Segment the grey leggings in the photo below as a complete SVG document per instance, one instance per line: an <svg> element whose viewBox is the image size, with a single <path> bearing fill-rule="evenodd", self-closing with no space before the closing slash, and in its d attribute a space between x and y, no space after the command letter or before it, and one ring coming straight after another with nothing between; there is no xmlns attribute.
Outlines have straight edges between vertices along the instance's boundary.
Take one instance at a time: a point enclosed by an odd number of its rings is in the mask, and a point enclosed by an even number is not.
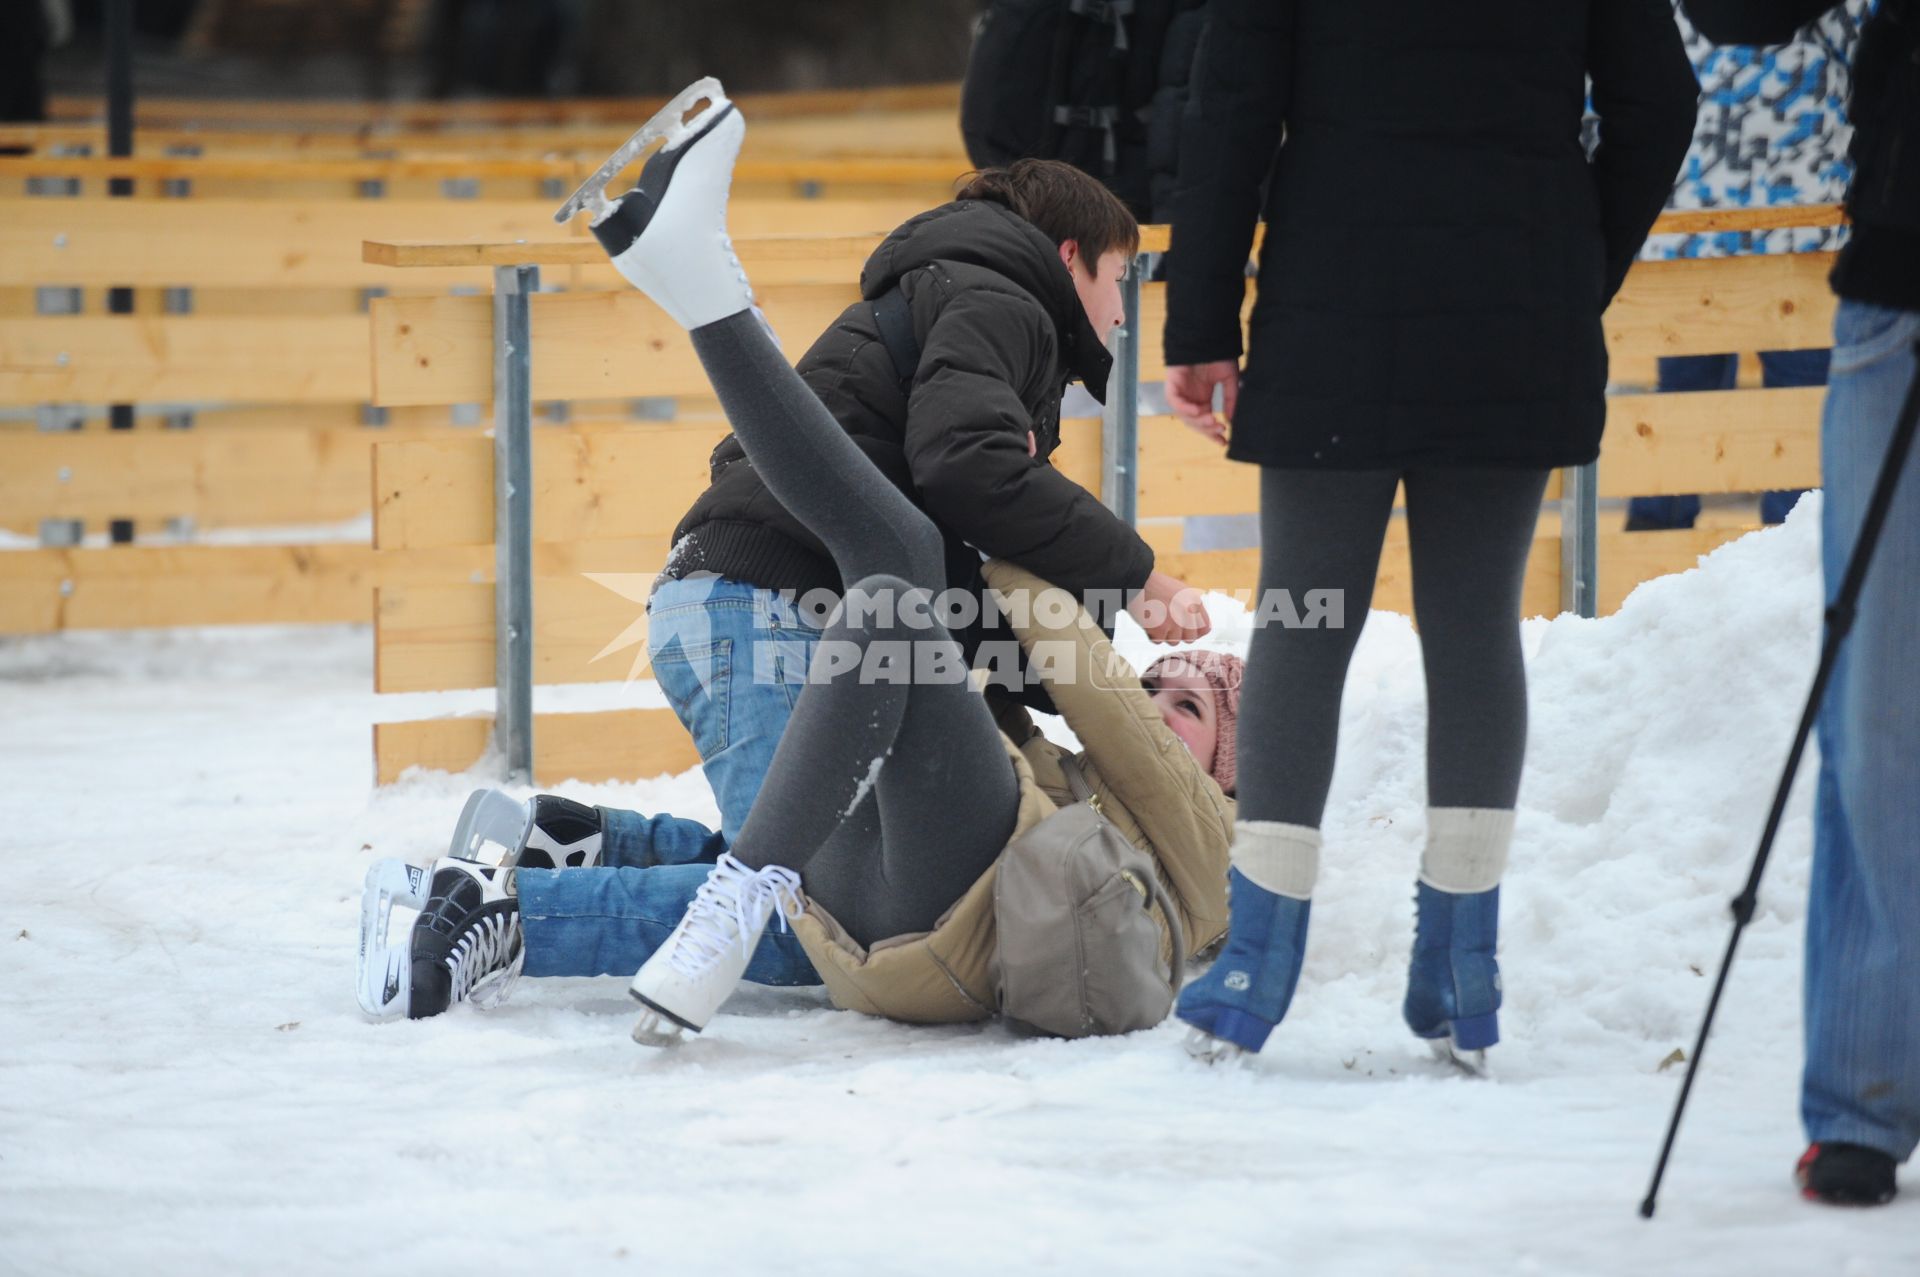
<svg viewBox="0 0 1920 1277"><path fill-rule="evenodd" d="M864 594L892 604L892 619L856 615L843 603L822 634L809 680L779 743L768 776L730 852L752 868L778 864L800 872L805 888L861 944L928 929L998 857L1013 829L1019 794L1014 773L986 701L965 681L912 683L912 656L943 656L949 668L964 668L958 643L922 610L908 624L903 612L946 587L943 541L936 527L864 455L779 352L749 312L692 331L693 344L737 437L770 491L831 553L850 595ZM864 677L904 654L908 667L893 666L885 681Z"/></svg>
<svg viewBox="0 0 1920 1277"><path fill-rule="evenodd" d="M1397 482L1405 481L1415 617L1419 627L1428 697L1427 768L1429 806L1511 809L1516 801L1526 742L1527 703L1518 621L1526 563L1548 474L1541 470L1480 468L1415 469L1408 471L1303 471L1266 468L1261 477L1262 591L1285 589L1304 613L1306 591L1343 589L1345 627L1311 629L1264 625L1252 637L1239 714L1239 818L1320 826L1335 762L1340 706L1348 665L1367 615Z"/></svg>

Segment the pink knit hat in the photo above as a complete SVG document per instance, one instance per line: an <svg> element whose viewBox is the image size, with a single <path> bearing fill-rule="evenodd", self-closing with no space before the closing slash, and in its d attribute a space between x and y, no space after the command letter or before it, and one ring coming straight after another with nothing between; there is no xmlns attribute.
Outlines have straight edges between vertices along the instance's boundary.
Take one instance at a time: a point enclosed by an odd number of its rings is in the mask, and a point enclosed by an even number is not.
<svg viewBox="0 0 1920 1277"><path fill-rule="evenodd" d="M1244 675L1244 660L1230 653L1206 650L1191 650L1167 654L1152 663L1142 676L1144 683L1160 678L1200 676L1213 688L1217 728L1216 748L1210 773L1225 794L1233 795L1237 781L1237 707Z"/></svg>

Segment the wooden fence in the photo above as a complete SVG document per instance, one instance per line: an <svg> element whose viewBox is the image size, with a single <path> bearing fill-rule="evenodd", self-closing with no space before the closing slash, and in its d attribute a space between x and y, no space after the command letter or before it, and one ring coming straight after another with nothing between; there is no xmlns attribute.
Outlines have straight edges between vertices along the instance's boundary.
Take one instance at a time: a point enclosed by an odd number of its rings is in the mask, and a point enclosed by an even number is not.
<svg viewBox="0 0 1920 1277"><path fill-rule="evenodd" d="M696 759L683 731L666 710L531 716L531 685L625 680L644 668L646 588L664 558L671 529L705 482L705 459L725 427L687 423L541 429L529 439L526 562L522 664L510 697L494 565L504 543L496 534L496 440L396 441L375 446L375 555L415 569L407 581L382 581L375 610L376 691L398 692L493 686L526 709L513 728L537 780L630 778L690 766ZM1615 396L1598 465L1556 479L1527 580L1526 611L1552 614L1578 593L1567 573L1584 573L1587 607L1608 612L1640 581L1685 568L1740 529L1600 535L1592 511L1596 497L1800 487L1817 485L1819 390L1740 390L1716 394ZM1637 267L1605 321L1612 350L1633 357L1826 346L1833 309L1821 255L1650 263ZM530 398L700 394L707 386L684 333L637 292L532 295L523 317L533 338L521 372ZM371 313L374 396L382 405L424 405L485 397L496 385L496 298L462 297L379 299ZM1137 421L1137 452L1102 454L1102 422L1067 422L1058 465L1090 490L1111 489L1119 462L1136 478L1132 500L1140 520L1256 511L1257 477L1169 417ZM856 295L851 286L873 236L742 241L739 248L769 317L795 354ZM413 766L463 770L499 741L491 718L458 718L375 725L376 773L386 783ZM460 264L567 271L593 259L596 248L571 244L368 244L367 259L414 271ZM1203 588L1252 591L1258 552L1167 550L1161 567ZM1133 330L1141 380L1160 378L1161 285L1140 288ZM1411 585L1404 537L1394 534L1384 554L1374 605L1407 611ZM1729 224L1719 215L1672 218L1663 228L1685 230ZM1568 528L1591 540L1589 563L1562 551ZM463 573L429 580L421 555L460 564ZM1838 218L1833 210L1795 210L1783 215L1823 224ZM1164 247L1164 230L1153 228L1146 247Z"/></svg>

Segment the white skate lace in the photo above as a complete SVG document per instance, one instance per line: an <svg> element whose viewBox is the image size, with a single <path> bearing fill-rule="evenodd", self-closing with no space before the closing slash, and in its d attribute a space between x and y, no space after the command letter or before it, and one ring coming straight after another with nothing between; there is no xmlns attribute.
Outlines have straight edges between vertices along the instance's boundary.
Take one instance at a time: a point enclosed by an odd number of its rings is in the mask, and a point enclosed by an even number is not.
<svg viewBox="0 0 1920 1277"><path fill-rule="evenodd" d="M788 930L788 918L801 912L801 880L794 872L775 865L756 871L725 853L700 889L675 933L669 961L675 970L685 975L697 975L715 963L736 943L748 952L756 932L771 912L778 917L782 930Z"/></svg>
<svg viewBox="0 0 1920 1277"><path fill-rule="evenodd" d="M503 1003L523 969L525 955L518 909L489 914L463 934L446 960L451 977L451 1001L471 1000L478 1008L491 1009Z"/></svg>

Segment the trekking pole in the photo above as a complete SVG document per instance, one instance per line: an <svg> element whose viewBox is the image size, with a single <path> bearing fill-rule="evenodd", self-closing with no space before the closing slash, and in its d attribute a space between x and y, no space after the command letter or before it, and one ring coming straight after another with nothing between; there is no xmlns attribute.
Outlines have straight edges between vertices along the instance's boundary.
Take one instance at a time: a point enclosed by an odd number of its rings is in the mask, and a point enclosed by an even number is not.
<svg viewBox="0 0 1920 1277"><path fill-rule="evenodd" d="M1646 1196L1638 1210L1642 1218L1651 1219L1655 1213L1656 1199L1741 935L1754 914L1759 887L1802 755L1842 644L1852 626L1863 583L1920 420L1920 375L1918 371L1908 392L1840 588L1825 616L1825 632L1817 671L1744 889L1731 903L1734 925ZM1915 345L1916 358L1920 360L1920 342Z"/></svg>

